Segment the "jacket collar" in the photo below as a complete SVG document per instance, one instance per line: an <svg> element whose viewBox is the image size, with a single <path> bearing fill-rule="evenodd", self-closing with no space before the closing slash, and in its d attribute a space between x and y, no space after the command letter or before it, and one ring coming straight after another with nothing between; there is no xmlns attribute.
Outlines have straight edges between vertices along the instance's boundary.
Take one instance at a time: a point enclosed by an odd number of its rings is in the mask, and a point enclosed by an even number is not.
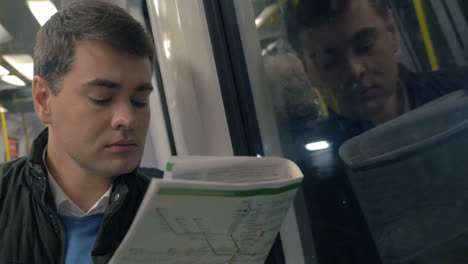
<svg viewBox="0 0 468 264"><path fill-rule="evenodd" d="M48 141L48 128L45 128L35 139L32 145L31 152L28 158L28 165L32 172L29 176L28 182L29 182L37 199L43 203L55 208L53 197L48 184L47 173L43 159L43 153ZM136 183L137 171L136 167L132 172L120 175L115 178L110 203L123 201L130 188L133 189Z"/></svg>
<svg viewBox="0 0 468 264"><path fill-rule="evenodd" d="M47 172L45 165L42 158L43 152L47 144L48 138L48 128L45 128L36 138L33 142L30 154L28 158L27 165L31 170L31 173L28 174L28 182L36 199L49 208L55 208L54 201L52 194L48 185Z"/></svg>
<svg viewBox="0 0 468 264"><path fill-rule="evenodd" d="M44 170L45 172L45 167L43 163L43 153L48 141L48 128L45 128L36 138L33 142L30 155L29 154L28 162L34 166L35 166Z"/></svg>

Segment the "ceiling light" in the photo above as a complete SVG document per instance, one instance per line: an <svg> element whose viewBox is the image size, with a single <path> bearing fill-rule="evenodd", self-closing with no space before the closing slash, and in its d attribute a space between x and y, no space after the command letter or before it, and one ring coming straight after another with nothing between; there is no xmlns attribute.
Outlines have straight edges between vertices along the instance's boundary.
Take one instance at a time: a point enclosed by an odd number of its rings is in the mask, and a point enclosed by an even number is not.
<svg viewBox="0 0 468 264"><path fill-rule="evenodd" d="M55 6L51 1L45 0L47 1L39 0L28 0L27 3L30 10L40 25L43 26L50 18L52 16L57 12L57 8Z"/></svg>
<svg viewBox="0 0 468 264"><path fill-rule="evenodd" d="M0 44L1 44L11 41L13 38L5 28L0 24Z"/></svg>
<svg viewBox="0 0 468 264"><path fill-rule="evenodd" d="M10 73L7 69L0 65L0 75L8 75Z"/></svg>
<svg viewBox="0 0 468 264"><path fill-rule="evenodd" d="M30 80L32 80L34 76L33 67L33 59L30 55L26 54L12 54L8 55L4 55L3 58L8 63L24 76Z"/></svg>
<svg viewBox="0 0 468 264"><path fill-rule="evenodd" d="M278 9L277 4L273 4L264 8L262 11L255 20L255 24L257 29L258 29L266 23L269 18L270 20L275 13L277 9Z"/></svg>
<svg viewBox="0 0 468 264"><path fill-rule="evenodd" d="M24 86L26 85L24 81L23 81L19 78L17 76L11 75L7 75L5 76L1 76L2 81L3 81L10 84L17 86Z"/></svg>
<svg viewBox="0 0 468 264"><path fill-rule="evenodd" d="M326 141L320 141L316 142L310 143L306 145L306 149L310 151L314 151L321 150L329 148L330 144Z"/></svg>

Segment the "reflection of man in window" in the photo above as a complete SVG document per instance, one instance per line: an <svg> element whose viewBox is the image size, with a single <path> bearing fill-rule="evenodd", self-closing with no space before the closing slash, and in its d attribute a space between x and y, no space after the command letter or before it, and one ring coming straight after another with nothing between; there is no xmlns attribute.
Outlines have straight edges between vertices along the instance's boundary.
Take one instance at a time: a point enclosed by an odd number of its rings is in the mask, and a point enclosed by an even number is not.
<svg viewBox="0 0 468 264"><path fill-rule="evenodd" d="M407 111L449 92L462 88L464 78L460 72L415 75L409 72L398 65L395 54L399 49L399 37L396 25L391 12L383 0L328 0L322 1L307 0L299 2L293 16L287 22L289 26L289 36L293 45L300 55L308 75L320 88L329 106L348 119L369 121L374 126L392 119Z"/></svg>
<svg viewBox="0 0 468 264"><path fill-rule="evenodd" d="M337 149L342 142L377 125L381 124L443 95L468 86L468 81L464 69L417 74L410 72L398 63L396 54L400 47L398 30L392 14L383 0L300 0L288 2L286 22L289 39L302 61L306 72L312 83L318 87L328 106L332 110L328 118L313 120L293 120L291 129L296 145L296 159L304 171L304 193L307 200L317 252L320 263L379 263L376 251L337 155ZM328 140L333 147L320 155L333 155L332 162L319 168L316 164L319 153L307 152L304 148L305 144L320 140Z"/></svg>

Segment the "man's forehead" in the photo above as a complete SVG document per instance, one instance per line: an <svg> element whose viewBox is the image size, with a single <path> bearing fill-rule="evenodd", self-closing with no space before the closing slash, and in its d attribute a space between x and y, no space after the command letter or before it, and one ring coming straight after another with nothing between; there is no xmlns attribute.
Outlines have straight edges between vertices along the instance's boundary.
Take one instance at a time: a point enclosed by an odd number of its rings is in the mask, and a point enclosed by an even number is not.
<svg viewBox="0 0 468 264"><path fill-rule="evenodd" d="M363 3L364 4L368 4L366 5L370 4L370 0L350 0L350 3L348 9L350 10L362 8Z"/></svg>
<svg viewBox="0 0 468 264"><path fill-rule="evenodd" d="M341 44L346 44L355 39L355 35L373 28L377 28L381 18L377 15L375 11L371 6L369 0L349 0L350 4L342 14L334 16L324 23L318 26L309 27L302 30L301 31L299 36L303 43L308 46L304 48L319 47L329 47Z"/></svg>
<svg viewBox="0 0 468 264"><path fill-rule="evenodd" d="M320 27L331 23L338 22L342 20L349 15L353 16L353 14L360 13L370 2L370 0L349 0L347 1L333 0L328 1L328 8L330 11L331 15L326 19L317 27Z"/></svg>

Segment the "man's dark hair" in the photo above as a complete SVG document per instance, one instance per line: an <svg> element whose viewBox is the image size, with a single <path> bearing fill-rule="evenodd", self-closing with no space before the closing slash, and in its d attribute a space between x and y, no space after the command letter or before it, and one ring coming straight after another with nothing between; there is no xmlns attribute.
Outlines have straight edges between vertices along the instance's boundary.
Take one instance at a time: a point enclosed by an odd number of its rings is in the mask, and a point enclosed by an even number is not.
<svg viewBox="0 0 468 264"><path fill-rule="evenodd" d="M60 84L64 76L70 69L73 62L76 46L79 41L84 40L94 40L101 41L117 49L130 54L143 57L147 57L153 64L154 54L154 50L151 39L142 26L137 21L121 8L115 5L101 1L84 0L73 2L57 13L41 28L37 34L34 52L34 74L39 76L47 81L51 90L54 95L58 94L60 90Z"/></svg>
<svg viewBox="0 0 468 264"><path fill-rule="evenodd" d="M298 52L300 51L298 40L299 35L302 30L309 28L317 27L327 23L330 19L338 16L344 13L352 2L357 0L300 0L296 1L288 1L284 11L285 11L284 19L285 19L286 28L289 41L293 48ZM378 15L385 19L387 18L387 12L389 8L386 0L366 0L371 4Z"/></svg>

